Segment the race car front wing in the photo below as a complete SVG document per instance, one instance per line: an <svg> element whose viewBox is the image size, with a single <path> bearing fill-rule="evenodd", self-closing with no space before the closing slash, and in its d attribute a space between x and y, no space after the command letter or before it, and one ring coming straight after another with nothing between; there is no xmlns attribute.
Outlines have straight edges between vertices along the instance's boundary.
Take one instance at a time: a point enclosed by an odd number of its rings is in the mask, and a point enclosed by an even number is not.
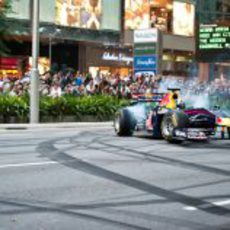
<svg viewBox="0 0 230 230"><path fill-rule="evenodd" d="M203 128L187 128L179 129L175 128L173 132L173 137L174 139L183 140L206 140L211 136L215 134L215 133L214 129L210 128L205 129Z"/></svg>

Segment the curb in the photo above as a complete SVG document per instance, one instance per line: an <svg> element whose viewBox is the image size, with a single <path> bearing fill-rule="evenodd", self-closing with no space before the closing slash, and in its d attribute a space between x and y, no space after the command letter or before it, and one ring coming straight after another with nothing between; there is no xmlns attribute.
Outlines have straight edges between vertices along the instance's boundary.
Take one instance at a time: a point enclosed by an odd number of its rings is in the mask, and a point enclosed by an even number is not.
<svg viewBox="0 0 230 230"><path fill-rule="evenodd" d="M104 128L108 127L112 127L113 123L114 122L73 122L69 122L67 123L47 123L29 124L0 124L0 130L17 130L32 129L36 129L53 128L70 128L93 127Z"/></svg>

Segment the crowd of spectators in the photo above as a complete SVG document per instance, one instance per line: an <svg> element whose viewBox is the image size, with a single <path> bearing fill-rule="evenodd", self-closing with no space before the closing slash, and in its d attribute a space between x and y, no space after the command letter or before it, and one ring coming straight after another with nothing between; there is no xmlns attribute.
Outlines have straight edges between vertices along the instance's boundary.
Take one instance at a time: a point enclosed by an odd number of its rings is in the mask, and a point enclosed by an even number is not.
<svg viewBox="0 0 230 230"><path fill-rule="evenodd" d="M216 95L230 99L230 80L222 77L216 79L210 83L201 83L194 79L192 79L185 81L181 79L170 77L166 78L163 76L155 76L147 74L139 75L135 76L131 75L125 76L121 76L118 74L103 74L99 72L94 78L89 73L83 74L79 72L69 71L63 72L54 72L56 73L47 72L40 76L40 88L39 90L41 95L53 97L59 97L63 95L70 94L77 96L90 95L107 94L126 98L130 98L135 93L150 93L157 91L165 92L169 86L172 87L178 87L183 89L184 94L198 95L203 94ZM12 79L5 77L0 82L0 94L6 94L20 96L30 92L30 73L26 73L24 76L18 79Z"/></svg>
<svg viewBox="0 0 230 230"><path fill-rule="evenodd" d="M84 74L77 72L68 71L64 73L62 72L53 73L47 72L40 77L40 94L45 96L58 97L63 95L70 94L77 96L105 94L127 98L130 98L133 93L139 93L152 92L154 88L156 88L160 78L150 75L142 75L135 77L131 75L125 76L121 76L118 74L103 74L99 73L93 78L90 73ZM18 79L11 79L6 77L0 81L0 93L20 96L26 93L29 93L30 87L30 73L26 73L22 78Z"/></svg>

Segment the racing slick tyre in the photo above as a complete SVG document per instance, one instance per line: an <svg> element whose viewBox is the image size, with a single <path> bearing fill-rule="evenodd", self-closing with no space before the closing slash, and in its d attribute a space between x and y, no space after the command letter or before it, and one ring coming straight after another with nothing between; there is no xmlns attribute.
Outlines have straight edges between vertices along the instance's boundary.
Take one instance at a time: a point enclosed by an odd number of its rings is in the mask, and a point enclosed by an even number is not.
<svg viewBox="0 0 230 230"><path fill-rule="evenodd" d="M118 136L132 136L133 132L135 128L136 122L131 112L127 109L121 109L123 110L119 110L115 115L114 124L115 131Z"/></svg>
<svg viewBox="0 0 230 230"><path fill-rule="evenodd" d="M189 119L187 115L182 112L178 111L170 111L164 115L161 125L161 131L163 138L167 141L171 143L176 143L178 144L183 142L183 140L177 139L174 136L174 129L177 128L184 128L188 127L189 123Z"/></svg>

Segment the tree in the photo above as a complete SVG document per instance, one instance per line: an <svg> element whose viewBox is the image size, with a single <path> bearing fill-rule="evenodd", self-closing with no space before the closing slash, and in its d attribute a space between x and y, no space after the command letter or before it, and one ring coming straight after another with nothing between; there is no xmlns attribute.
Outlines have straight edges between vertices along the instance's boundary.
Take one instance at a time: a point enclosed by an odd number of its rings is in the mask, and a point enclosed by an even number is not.
<svg viewBox="0 0 230 230"><path fill-rule="evenodd" d="M11 0L0 0L0 34L0 56L3 55L7 55L5 54L9 51L6 46L4 42L5 39L8 34L9 36L9 24L7 18L7 12L8 14L11 10Z"/></svg>

